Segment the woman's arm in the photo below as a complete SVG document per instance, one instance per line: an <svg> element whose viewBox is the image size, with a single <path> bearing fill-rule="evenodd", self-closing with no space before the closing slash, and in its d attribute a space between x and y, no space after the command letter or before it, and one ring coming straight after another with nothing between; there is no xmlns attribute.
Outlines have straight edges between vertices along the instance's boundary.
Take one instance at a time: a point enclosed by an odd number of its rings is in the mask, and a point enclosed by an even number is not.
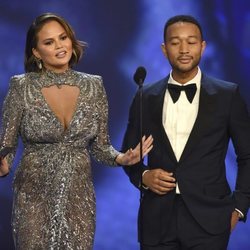
<svg viewBox="0 0 250 250"><path fill-rule="evenodd" d="M10 83L10 87L6 97L4 101L3 108L3 112L1 132L0 141L0 156L1 160L0 167L0 176L4 176L8 174L10 168L15 154L18 138L19 129L23 111L23 103L24 101L21 89L21 84L20 82L23 77L12 77Z"/></svg>

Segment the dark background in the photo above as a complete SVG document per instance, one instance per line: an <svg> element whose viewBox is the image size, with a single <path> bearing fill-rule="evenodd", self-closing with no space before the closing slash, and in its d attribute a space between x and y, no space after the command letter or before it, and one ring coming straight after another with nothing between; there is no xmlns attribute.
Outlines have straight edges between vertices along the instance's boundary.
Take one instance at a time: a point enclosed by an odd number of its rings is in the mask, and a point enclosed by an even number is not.
<svg viewBox="0 0 250 250"><path fill-rule="evenodd" d="M202 24L207 47L201 63L201 69L210 75L230 81L237 82L246 101L250 106L250 62L250 5L248 0L136 0L119 1L115 0L98 1L94 0L45 0L41 1L29 0L1 0L0 6L0 107L8 89L9 78L13 75L23 73L24 49L27 28L36 16L44 12L55 12L66 18L74 28L78 39L88 42L88 48L83 59L75 69L89 73L102 75L110 104L110 137L114 146L119 150L126 125L129 105L136 90L132 77L137 66L142 65L146 67L148 72L146 82L153 82L167 75L170 68L160 49L164 23L171 16L178 14L190 14L195 16ZM129 182L127 177L120 168L113 169L93 163L93 176L95 184L97 199L97 226L94 250L138 250L136 222L139 202L139 195L137 191ZM14 171L23 147L20 145L13 170L10 176L0 180L0 250L13 250L10 222L11 218L12 190L12 180ZM233 231L228 250L250 250L250 221L246 223L239 223L235 231ZM234 150L230 144L227 160L227 175L231 186L233 189L236 169Z"/></svg>

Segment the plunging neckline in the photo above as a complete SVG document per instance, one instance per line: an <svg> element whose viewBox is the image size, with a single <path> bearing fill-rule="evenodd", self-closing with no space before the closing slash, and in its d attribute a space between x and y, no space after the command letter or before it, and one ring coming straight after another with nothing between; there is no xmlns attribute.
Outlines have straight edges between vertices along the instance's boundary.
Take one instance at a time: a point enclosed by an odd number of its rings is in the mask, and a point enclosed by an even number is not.
<svg viewBox="0 0 250 250"><path fill-rule="evenodd" d="M64 134L69 131L70 131L72 124L75 119L76 114L79 108L79 102L81 94L81 89L79 85L74 80L76 76L76 73L71 69L67 69L65 72L59 73L54 72L49 70L47 70L41 73L41 81L39 81L40 89L39 93L41 96L46 109L48 110L55 120L56 120ZM63 123L50 105L47 101L45 97L42 92L42 89L48 87L54 86L61 87L65 85L66 86L75 86L79 88L79 93L75 101L74 110L72 113L70 121L66 124L63 124Z"/></svg>
<svg viewBox="0 0 250 250"><path fill-rule="evenodd" d="M75 86L79 89L79 93L78 93L73 105L74 107L72 113L70 114L70 118L68 123L63 123L63 122L56 113L55 111L49 103L48 101L42 92L43 87L40 92L42 96L44 102L47 108L54 118L56 119L60 126L63 131L63 133L65 133L69 130L70 130L71 125L74 120L75 116L76 112L77 114L79 104L80 94L81 96L81 91L79 87L77 86ZM57 84L53 85L51 86L57 86L55 85ZM60 85L63 86L65 86L64 85ZM64 84L66 85L68 84Z"/></svg>

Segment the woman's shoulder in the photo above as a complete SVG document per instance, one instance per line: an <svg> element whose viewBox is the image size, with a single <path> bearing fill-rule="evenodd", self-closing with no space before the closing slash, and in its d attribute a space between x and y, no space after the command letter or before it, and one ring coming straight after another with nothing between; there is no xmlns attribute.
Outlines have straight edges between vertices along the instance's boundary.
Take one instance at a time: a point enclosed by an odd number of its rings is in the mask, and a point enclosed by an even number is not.
<svg viewBox="0 0 250 250"><path fill-rule="evenodd" d="M19 94L23 93L24 90L26 85L27 85L27 78L29 73L23 73L25 74L20 74L11 76L9 82L9 91L11 91L18 92Z"/></svg>
<svg viewBox="0 0 250 250"><path fill-rule="evenodd" d="M17 84L19 82L23 79L24 79L24 78L26 74L17 74L19 75L15 75L11 76L10 81L11 83L14 82Z"/></svg>
<svg viewBox="0 0 250 250"><path fill-rule="evenodd" d="M24 74L15 75L11 76L9 83L9 87L13 89L14 88L20 88L24 85L26 81L25 80L27 76L26 76L27 74L26 73Z"/></svg>
<svg viewBox="0 0 250 250"><path fill-rule="evenodd" d="M25 73L11 76L10 81L11 86L12 84L17 85L24 85L28 80L33 78L36 73L30 72L32 73Z"/></svg>
<svg viewBox="0 0 250 250"><path fill-rule="evenodd" d="M93 74L91 74L83 72L79 72L75 71L75 74L77 74L79 78L77 79L80 79L79 84L81 86L86 90L87 90L92 93L98 94L99 93L103 94L105 91L104 85L103 82L102 76Z"/></svg>
<svg viewBox="0 0 250 250"><path fill-rule="evenodd" d="M84 72L77 71L73 71L75 75L79 77L80 78L90 80L95 80L102 81L102 77L99 75L91 74Z"/></svg>

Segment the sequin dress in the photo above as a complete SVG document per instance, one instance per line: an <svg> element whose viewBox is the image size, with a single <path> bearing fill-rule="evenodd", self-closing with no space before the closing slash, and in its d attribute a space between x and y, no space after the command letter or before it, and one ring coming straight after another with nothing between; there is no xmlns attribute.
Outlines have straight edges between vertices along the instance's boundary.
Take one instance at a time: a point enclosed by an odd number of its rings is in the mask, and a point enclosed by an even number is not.
<svg viewBox="0 0 250 250"><path fill-rule="evenodd" d="M69 70L63 73L58 74L48 71L41 73L29 73L12 77L9 91L4 103L3 116L3 124L1 132L1 151L8 147L12 151L6 156L10 166L14 155L18 136L21 136L24 146L24 152L14 177L14 197L12 221L13 225L13 232L16 249L27 250L70 249L74 250L81 249L87 250L92 249L95 227L95 196L92 180L90 154L98 161L106 165L115 165L114 160L118 153L110 144L107 128L108 104L101 77ZM40 89L57 84L64 84L79 87L80 91L75 111L69 126L66 130L46 102Z"/></svg>

